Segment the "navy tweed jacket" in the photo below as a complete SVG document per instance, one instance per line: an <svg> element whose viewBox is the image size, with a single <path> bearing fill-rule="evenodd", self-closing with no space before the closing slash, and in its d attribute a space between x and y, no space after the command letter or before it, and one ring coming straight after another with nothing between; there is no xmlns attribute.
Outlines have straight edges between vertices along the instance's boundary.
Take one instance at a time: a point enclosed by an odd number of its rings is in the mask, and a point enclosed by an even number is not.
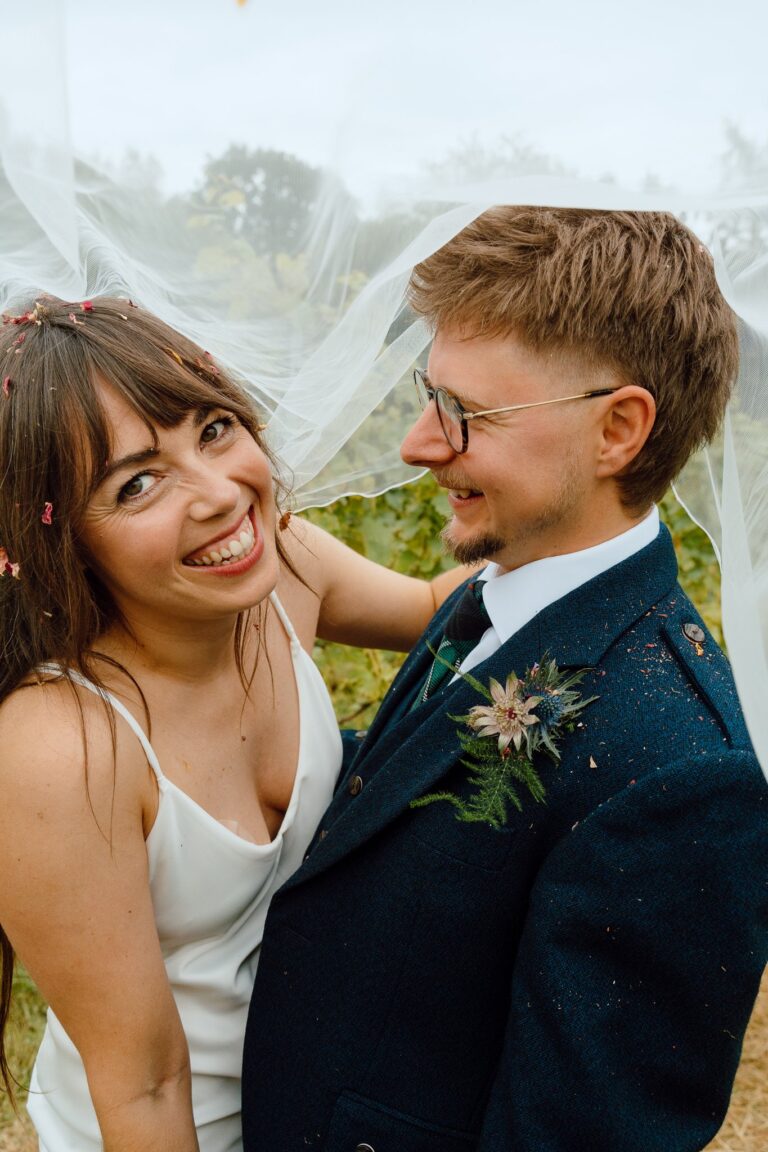
<svg viewBox="0 0 768 1152"><path fill-rule="evenodd" d="M680 588L670 536L663 527L655 543L543 610L474 672L482 680L524 670L548 652L561 668L590 669L579 690L600 697L582 713L583 726L564 739L560 764L541 763L547 798L539 805L526 793L502 830L461 822L446 802L412 810L409 801L437 788L467 789L453 716L479 701L464 681L443 688L413 712L408 709L432 659L423 641L408 657L342 782L300 870L278 891L269 914L245 1042L243 1092L244 1152L693 1152L705 1147L723 1120L750 1012L768 954L768 788L752 751L727 662L710 635L696 645L685 626L704 624ZM459 591L443 606L424 637L434 646Z"/></svg>

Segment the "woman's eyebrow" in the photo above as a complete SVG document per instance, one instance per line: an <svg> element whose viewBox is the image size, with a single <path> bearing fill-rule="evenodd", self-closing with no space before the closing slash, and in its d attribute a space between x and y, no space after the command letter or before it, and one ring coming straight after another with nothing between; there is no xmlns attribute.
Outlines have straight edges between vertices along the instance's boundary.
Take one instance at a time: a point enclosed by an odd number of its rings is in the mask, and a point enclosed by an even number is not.
<svg viewBox="0 0 768 1152"><path fill-rule="evenodd" d="M201 409L195 411L193 419L193 426L196 428L200 427L208 418L211 413L220 410L220 406L214 405L209 405Z"/></svg>
<svg viewBox="0 0 768 1152"><path fill-rule="evenodd" d="M133 466L137 464L143 464L159 455L159 448L154 446L128 455L110 463L103 474L99 483L104 483L113 475L117 472L125 468Z"/></svg>
<svg viewBox="0 0 768 1152"><path fill-rule="evenodd" d="M160 449L156 445L128 455L110 463L99 481L100 484L105 483L113 475L122 469L144 463L160 455ZM218 410L218 406L210 405L200 409L195 410L192 419L193 427L197 428L204 424L211 413Z"/></svg>

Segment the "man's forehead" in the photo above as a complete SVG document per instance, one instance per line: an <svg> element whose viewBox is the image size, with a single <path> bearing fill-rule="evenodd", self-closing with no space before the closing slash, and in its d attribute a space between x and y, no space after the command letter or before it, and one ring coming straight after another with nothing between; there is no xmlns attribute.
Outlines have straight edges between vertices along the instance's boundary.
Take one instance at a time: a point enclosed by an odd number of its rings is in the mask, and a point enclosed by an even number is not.
<svg viewBox="0 0 768 1152"><path fill-rule="evenodd" d="M613 384L615 373L611 365L596 364L589 354L576 349L554 346L533 348L516 334L487 336L467 334L457 329L441 329L436 332L430 350L427 368L428 380L436 387L443 387L461 400L473 401L478 395L486 398L508 390L529 389L555 390L564 382L575 382L591 387Z"/></svg>

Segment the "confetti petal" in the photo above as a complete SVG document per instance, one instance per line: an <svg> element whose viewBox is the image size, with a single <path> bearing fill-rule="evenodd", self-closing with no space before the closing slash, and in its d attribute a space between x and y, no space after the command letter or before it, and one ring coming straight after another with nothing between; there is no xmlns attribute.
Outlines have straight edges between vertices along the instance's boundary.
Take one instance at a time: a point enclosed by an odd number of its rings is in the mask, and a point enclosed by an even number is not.
<svg viewBox="0 0 768 1152"><path fill-rule="evenodd" d="M0 547L0 576L8 574L19 580L20 564L11 562L9 557L5 548Z"/></svg>
<svg viewBox="0 0 768 1152"><path fill-rule="evenodd" d="M49 502L45 502L44 511L41 518L41 522L45 525L52 525L52 519L53 505Z"/></svg>
<svg viewBox="0 0 768 1152"><path fill-rule="evenodd" d="M219 375L220 371L214 362L212 356L208 351L204 351L204 356L209 362L209 371L214 375Z"/></svg>
<svg viewBox="0 0 768 1152"><path fill-rule="evenodd" d="M10 390L12 381L10 376L5 376L2 383L2 389L4 394L7 399L10 395Z"/></svg>

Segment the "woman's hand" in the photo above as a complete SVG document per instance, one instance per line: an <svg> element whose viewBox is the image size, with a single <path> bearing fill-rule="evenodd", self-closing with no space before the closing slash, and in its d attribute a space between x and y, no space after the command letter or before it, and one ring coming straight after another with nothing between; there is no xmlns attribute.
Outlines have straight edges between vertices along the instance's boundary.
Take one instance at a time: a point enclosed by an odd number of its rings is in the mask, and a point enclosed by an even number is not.
<svg viewBox="0 0 768 1152"><path fill-rule="evenodd" d="M139 744L118 719L114 747L106 712L99 698L76 688L89 741L86 767L79 710L71 685L62 682L20 689L0 707L0 876L0 920L20 957L82 1057L106 1152L198 1152L192 1112L188 1048L164 967L151 903L144 833L157 809L154 782Z"/></svg>

